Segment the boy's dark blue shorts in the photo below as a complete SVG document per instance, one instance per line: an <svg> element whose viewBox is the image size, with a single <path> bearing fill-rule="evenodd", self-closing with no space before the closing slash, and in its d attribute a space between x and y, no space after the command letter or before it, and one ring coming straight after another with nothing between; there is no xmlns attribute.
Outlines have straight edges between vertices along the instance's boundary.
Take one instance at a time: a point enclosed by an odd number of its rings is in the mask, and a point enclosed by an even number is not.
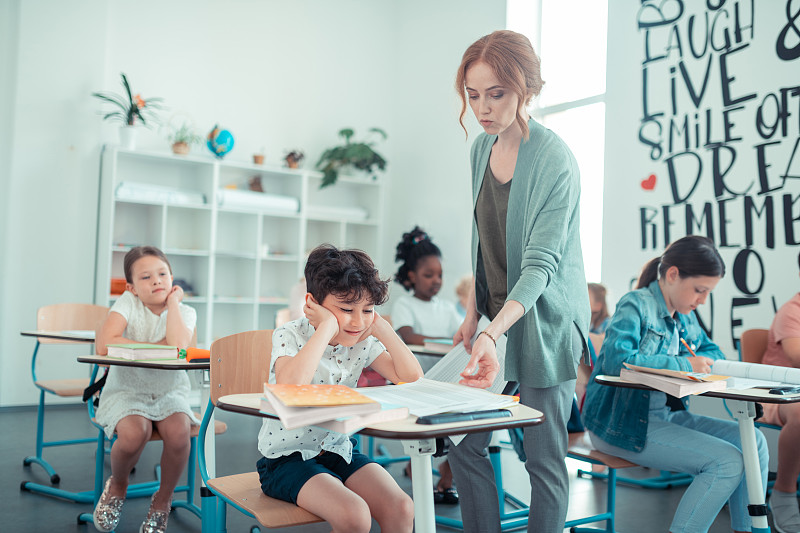
<svg viewBox="0 0 800 533"><path fill-rule="evenodd" d="M263 457L256 463L262 490L268 496L296 504L299 491L310 478L321 473L329 474L344 482L359 469L370 463L374 463L369 457L354 450L349 464L337 453L325 452L304 462L300 452L295 452L289 455L271 459Z"/></svg>

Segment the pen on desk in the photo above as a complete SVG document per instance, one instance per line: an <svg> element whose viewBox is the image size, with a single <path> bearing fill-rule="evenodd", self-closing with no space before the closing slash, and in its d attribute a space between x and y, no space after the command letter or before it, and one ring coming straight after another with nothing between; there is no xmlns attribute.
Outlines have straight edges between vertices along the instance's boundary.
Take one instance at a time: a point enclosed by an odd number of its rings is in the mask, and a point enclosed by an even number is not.
<svg viewBox="0 0 800 533"><path fill-rule="evenodd" d="M680 342L686 347L690 354L694 357L696 357L696 354L686 341L684 338L680 337Z"/></svg>

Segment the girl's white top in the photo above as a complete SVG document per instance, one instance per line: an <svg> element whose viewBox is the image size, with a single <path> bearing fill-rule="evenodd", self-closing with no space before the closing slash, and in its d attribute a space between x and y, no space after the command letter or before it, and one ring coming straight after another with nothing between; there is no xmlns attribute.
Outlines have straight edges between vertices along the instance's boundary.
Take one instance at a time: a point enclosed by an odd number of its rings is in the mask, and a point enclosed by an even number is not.
<svg viewBox="0 0 800 533"><path fill-rule="evenodd" d="M430 301L424 301L408 294L403 294L394 304L391 315L392 324L395 331L405 326L410 326L415 333L423 336L444 338L453 337L463 321L454 304L434 296Z"/></svg>
<svg viewBox="0 0 800 533"><path fill-rule="evenodd" d="M128 415L139 415L154 421L160 421L177 412L184 412L189 416L193 424L199 424L189 406L190 381L185 370L165 370L115 366L109 366L107 381L101 394L100 404L96 414L96 421L103 426L107 437L111 438L119 421ZM153 343L160 341L166 336L167 310L160 315L155 315L133 294L127 291L112 306L110 312L120 313L128 323L122 336L136 342ZM193 331L196 324L196 313L194 309L181 303L179 309L186 327Z"/></svg>

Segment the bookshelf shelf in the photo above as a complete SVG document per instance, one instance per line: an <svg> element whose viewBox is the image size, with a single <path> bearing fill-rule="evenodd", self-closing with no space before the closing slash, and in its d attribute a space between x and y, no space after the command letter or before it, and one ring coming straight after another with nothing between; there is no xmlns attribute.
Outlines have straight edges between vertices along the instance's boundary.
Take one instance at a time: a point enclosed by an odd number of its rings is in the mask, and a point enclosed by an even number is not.
<svg viewBox="0 0 800 533"><path fill-rule="evenodd" d="M289 292L301 277L307 252L324 241L342 247L357 247L378 258L382 249L380 215L383 211L384 182L342 176L335 186L320 190L322 175L312 170L294 169L217 159L200 155L178 156L165 152L129 150L107 145L102 151L95 289L95 303L110 306L118 297L109 295L110 277L123 277L123 257L130 249L139 245L154 245L162 249L169 258L175 277L191 284L194 295L183 300L198 311L198 344L206 348L217 338L242 331L273 328L277 310L288 305ZM222 190L235 187L239 191L246 190L248 181L255 176L259 177L265 192L296 203L297 210L264 207L257 202L245 205L224 203ZM334 214L317 212L321 207L334 209ZM352 219L354 210L360 219Z"/></svg>

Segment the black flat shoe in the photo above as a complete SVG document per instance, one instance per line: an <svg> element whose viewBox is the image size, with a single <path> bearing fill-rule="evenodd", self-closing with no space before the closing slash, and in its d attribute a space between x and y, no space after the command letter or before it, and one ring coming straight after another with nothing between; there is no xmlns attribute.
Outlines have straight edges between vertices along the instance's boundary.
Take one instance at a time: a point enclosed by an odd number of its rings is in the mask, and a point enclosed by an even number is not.
<svg viewBox="0 0 800 533"><path fill-rule="evenodd" d="M455 488L452 487L444 489L438 489L434 488L434 503L449 504L451 505L458 504L459 500L458 494Z"/></svg>

